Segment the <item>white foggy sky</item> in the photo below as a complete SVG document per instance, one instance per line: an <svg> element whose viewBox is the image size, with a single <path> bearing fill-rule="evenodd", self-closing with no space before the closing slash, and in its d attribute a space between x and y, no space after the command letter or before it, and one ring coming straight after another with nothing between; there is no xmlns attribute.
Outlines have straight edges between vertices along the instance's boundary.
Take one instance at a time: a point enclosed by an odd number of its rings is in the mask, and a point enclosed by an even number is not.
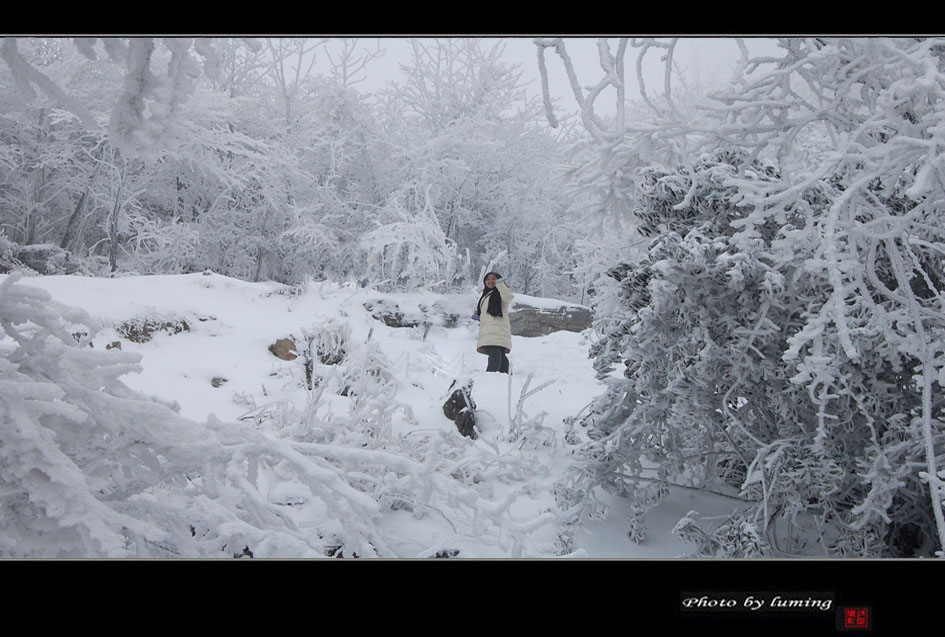
<svg viewBox="0 0 945 637"><path fill-rule="evenodd" d="M734 38L710 38L688 37L679 39L674 58L690 79L712 85L727 80L740 53ZM411 54L410 38L400 37L363 38L364 44L374 49L379 41L381 48L386 49L384 57L371 62L367 79L355 85L360 91L373 92L400 78L399 63L409 62ZM505 56L508 62L521 64L524 81L530 81L529 88L540 96L540 83L536 47L530 37L481 38L487 48L500 41L505 44ZM595 37L565 38L568 52L575 65L579 80L583 86L594 85L602 75ZM560 58L549 48L545 54L552 96L560 99L556 104L556 110L572 112L577 109ZM663 90L663 67L659 59L662 51L652 50L645 55L644 78L649 95ZM628 50L626 62L628 100L639 96L635 69L636 51ZM775 46L772 39L746 37L745 41L751 53L774 52ZM609 97L605 91L596 102L598 113L605 114L613 112L613 93ZM616 51L617 38L610 38L612 52ZM419 38L431 42L433 38Z"/></svg>

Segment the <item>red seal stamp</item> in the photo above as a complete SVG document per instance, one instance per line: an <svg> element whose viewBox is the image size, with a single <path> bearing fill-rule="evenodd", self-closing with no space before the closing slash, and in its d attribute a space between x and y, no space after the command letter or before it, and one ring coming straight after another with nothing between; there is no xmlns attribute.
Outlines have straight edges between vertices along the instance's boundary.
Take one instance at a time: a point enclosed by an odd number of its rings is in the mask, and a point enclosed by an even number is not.
<svg viewBox="0 0 945 637"><path fill-rule="evenodd" d="M842 627L847 630L870 629L870 609L867 607L846 607L842 609Z"/></svg>

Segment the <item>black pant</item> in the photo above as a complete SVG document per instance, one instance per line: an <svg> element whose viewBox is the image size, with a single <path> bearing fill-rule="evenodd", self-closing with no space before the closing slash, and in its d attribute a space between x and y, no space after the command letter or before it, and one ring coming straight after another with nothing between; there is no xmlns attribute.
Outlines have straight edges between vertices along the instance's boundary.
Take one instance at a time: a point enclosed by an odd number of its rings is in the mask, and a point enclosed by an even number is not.
<svg viewBox="0 0 945 637"><path fill-rule="evenodd" d="M488 356L487 372L494 372L509 373L509 361L506 355L505 348L500 346L483 346L482 349Z"/></svg>

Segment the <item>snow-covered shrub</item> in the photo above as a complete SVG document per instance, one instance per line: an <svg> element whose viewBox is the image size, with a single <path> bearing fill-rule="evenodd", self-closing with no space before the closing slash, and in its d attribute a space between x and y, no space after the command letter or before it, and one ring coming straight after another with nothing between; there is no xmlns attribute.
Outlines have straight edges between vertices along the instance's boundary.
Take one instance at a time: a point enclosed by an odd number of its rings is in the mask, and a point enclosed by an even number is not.
<svg viewBox="0 0 945 637"><path fill-rule="evenodd" d="M619 283L624 319L591 349L602 379L621 364L624 378L598 399L583 421L587 437L577 450L582 459L561 486L562 505L583 507L583 518L600 513L599 489L628 496L639 510L638 523L671 484L708 489L724 485L737 488L745 506L719 530L706 532L712 547L706 554L746 555L779 550L776 532L813 538L833 555L927 555L934 544L929 500L913 467L923 457L922 437L908 434L923 406L920 387L916 380L919 360L889 323L892 305L876 303L877 290L857 301L856 330L847 333L857 354L851 358L841 342L843 334L826 329L822 309L832 298L831 280L811 267L819 243L796 241L788 252L785 234L815 231L810 215L825 212L816 194L802 193L801 204L787 211L780 225L769 219L749 236L737 233L737 221L745 212L733 204L735 175L759 185L776 181L778 174L728 152L676 171L648 171L641 176L640 230L653 236L646 259L639 263L622 263L607 273ZM748 527L769 538L746 549L717 538ZM941 280L936 266L927 267L924 281ZM799 357L797 342L810 338ZM924 232L922 242L935 241ZM876 538L864 546L862 537Z"/></svg>
<svg viewBox="0 0 945 637"><path fill-rule="evenodd" d="M140 214L129 221L129 233L132 237L129 247L129 254L122 264L124 269L151 274L178 274L199 271L201 261L198 255L199 233L196 225L183 223L179 219L167 224Z"/></svg>
<svg viewBox="0 0 945 637"><path fill-rule="evenodd" d="M278 414L275 424L279 436L304 454L326 459L352 488L387 511L409 511L415 518L431 517L446 525L445 537L434 540L432 545L417 549L417 539L373 532L370 541L375 553L356 548L351 539L332 534L331 527L323 526L326 538L333 538L336 555L423 557L454 549L453 542L468 541L497 546L506 554L514 556L547 555L552 550L530 538L535 529L556 524L557 516L551 512L525 513L513 512L531 498L542 495L521 488L520 481L546 475L548 470L540 464L536 456L526 451L512 450L499 454L495 450L478 447L452 430L413 429L418 424L410 407L398 399L399 382L395 366L372 341L348 344L347 354L312 391L307 408L300 412L289 409ZM343 384L349 408L325 410L327 398ZM366 531L374 522L367 517L361 521Z"/></svg>
<svg viewBox="0 0 945 637"><path fill-rule="evenodd" d="M547 413L542 410L532 416L527 415L523 409L525 400L537 393L555 381L548 381L530 390L529 389L533 376L530 372L523 385L513 413L510 406L510 430L507 437L509 441L520 440L519 448L535 448L556 445L557 437L555 430L542 424Z"/></svg>
<svg viewBox="0 0 945 637"><path fill-rule="evenodd" d="M805 388L816 407L813 453L828 449L846 474L849 455L857 458L858 489L841 489L826 499L844 512L835 550L845 554L875 554L878 544L887 555L928 555L945 544L941 467L944 436L939 396L943 387L945 313L941 200L945 192L942 180L931 178L942 162L936 147L941 143L945 80L942 39L851 38L783 40L783 56L769 72L746 77L738 97L720 95L733 126L748 125L740 143L749 153L779 157L781 178L773 187L742 183L743 206L752 212L736 224L734 240L747 245L765 225L781 228L768 253L775 263L796 263L801 290L803 326L790 334L783 360L794 368L791 383ZM789 68L794 81L825 99L816 106L773 78ZM810 153L811 140L830 138ZM778 123L767 131L757 117Z"/></svg>
<svg viewBox="0 0 945 637"><path fill-rule="evenodd" d="M17 246L7 238L3 232L0 232L0 273L7 273L22 267L22 263L16 258L14 249Z"/></svg>
<svg viewBox="0 0 945 637"><path fill-rule="evenodd" d="M707 533L699 526L698 513L691 511L678 522L672 532L697 546L696 555L700 557L713 557L740 558L762 557L770 550L755 523L747 519L736 511L721 525L711 533Z"/></svg>
<svg viewBox="0 0 945 637"><path fill-rule="evenodd" d="M300 352L305 370L306 386L311 390L315 384L318 384L324 374L320 372L327 366L334 366L344 360L351 335L350 324L341 322L333 319L329 319L307 330L302 328L302 341L305 345Z"/></svg>
<svg viewBox="0 0 945 637"><path fill-rule="evenodd" d="M103 351L88 347L97 325L86 313L55 303L45 291L15 284L15 274L0 282L0 324L4 357L0 361L0 477L4 486L0 499L0 554L9 557L137 557L324 556L340 537L345 549L367 556L384 549L371 525L380 513L379 505L348 485L344 472L327 464L322 454L306 455L307 449L269 438L243 426L211 420L203 427L182 417L171 407L125 387L117 378L135 369L140 356L115 350ZM320 527L300 526L287 511L305 500L323 512Z"/></svg>
<svg viewBox="0 0 945 637"><path fill-rule="evenodd" d="M448 238L442 230L429 198L429 188L422 194L415 188L410 188L391 196L382 217L391 219L364 236L360 243L368 265L368 275L376 281L387 282L390 286L402 289L445 283L451 285L464 274L466 264L457 252L455 242Z"/></svg>
<svg viewBox="0 0 945 637"><path fill-rule="evenodd" d="M390 433L391 415L405 408L392 398L397 386L388 361L370 346L349 359L363 372L352 383L353 408L337 423L324 421L314 409L299 417L291 436L276 438L239 423L195 423L180 416L172 407L126 387L118 377L137 368L138 354L88 347L98 325L87 313L53 302L47 292L16 283L18 275L7 276L0 284L0 454L0 555L7 557L315 557L329 554L399 556L410 538L392 538L378 523L394 502L410 502L416 515L444 515L457 532L509 544L509 550L531 550L527 530L553 520L513 516L509 509L518 497L492 497L489 485L467 485L468 471L503 480L529 461L516 453L500 458L470 451L444 435L394 439ZM331 432L326 445L310 434L321 423ZM452 548L447 540L430 547L431 554Z"/></svg>
<svg viewBox="0 0 945 637"><path fill-rule="evenodd" d="M630 218L640 232L653 238L643 259L629 253L607 270L612 282L597 301L611 311L599 325L605 334L594 350L598 370L605 378L619 364L624 373L594 405L569 436L583 458L559 487L559 499L574 515L571 525L604 512L601 490L629 496L640 511L653 501L654 490L673 485L735 487L744 504L719 531L760 533L758 549L767 554L789 553L788 545L833 555L884 556L931 555L945 544L942 471L944 437L940 394L945 383L942 214L941 137L945 82L942 39L792 38L780 41L781 55L752 58L744 45L732 87L717 91L697 119L683 118L669 97L672 42L634 41L632 46L668 50L665 108L643 98L658 116L646 130L621 129L595 116L592 102L576 89L594 155L612 170L593 169L611 188L601 210L608 216ZM591 93L619 80L620 69L601 44L601 61L608 75ZM650 154L640 136L686 152L668 153L645 169ZM743 554L734 544L723 542L709 552ZM637 154L613 164L622 143ZM539 47L564 46L556 40L539 42Z"/></svg>
<svg viewBox="0 0 945 637"><path fill-rule="evenodd" d="M144 343L150 341L154 333L162 331L170 335L190 331L190 326L185 318L174 316L155 317L151 316L137 316L117 324L115 328L119 335L134 343Z"/></svg>
<svg viewBox="0 0 945 637"><path fill-rule="evenodd" d="M314 355L325 365L335 365L341 362L346 354L346 346L351 337L351 329L350 324L334 320L329 320L318 326L317 330L310 339L306 339L309 343Z"/></svg>
<svg viewBox="0 0 945 637"><path fill-rule="evenodd" d="M87 347L96 324L86 313L56 304L46 292L14 283L19 275L10 275L0 285L0 324L4 357L0 361L0 415L4 432L0 444L0 472L4 484L0 552L6 556L128 556L152 554L152 543L166 543L175 533L143 517L133 495L165 479L170 484L183 482L183 473L163 473L168 463L161 460L162 452L177 444L199 444L199 435L179 425L180 418L170 408L128 390L116 378L134 369L139 357L116 350L102 351ZM190 458L183 452L175 469L183 469ZM78 343L71 333L87 333Z"/></svg>

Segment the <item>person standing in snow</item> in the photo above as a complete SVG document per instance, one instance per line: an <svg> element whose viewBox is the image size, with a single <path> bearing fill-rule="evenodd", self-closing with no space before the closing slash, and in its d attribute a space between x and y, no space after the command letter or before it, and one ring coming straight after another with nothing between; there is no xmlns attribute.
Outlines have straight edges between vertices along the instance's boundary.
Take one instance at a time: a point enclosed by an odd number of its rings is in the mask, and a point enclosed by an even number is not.
<svg viewBox="0 0 945 637"><path fill-rule="evenodd" d="M484 287L473 318L480 321L480 327L477 345L477 351L489 357L486 371L493 372L509 373L509 361L506 355L511 349L511 328L509 318L509 306L514 295L500 275L494 272L488 272L483 279Z"/></svg>

